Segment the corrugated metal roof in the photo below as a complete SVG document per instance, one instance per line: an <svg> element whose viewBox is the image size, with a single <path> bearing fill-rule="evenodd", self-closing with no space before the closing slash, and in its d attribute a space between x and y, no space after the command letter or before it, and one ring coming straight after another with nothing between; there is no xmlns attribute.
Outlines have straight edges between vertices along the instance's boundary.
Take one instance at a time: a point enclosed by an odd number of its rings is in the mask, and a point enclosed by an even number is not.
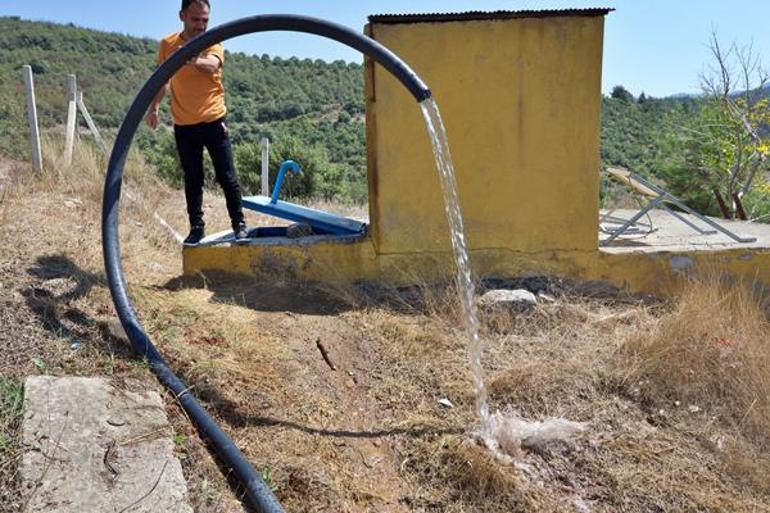
<svg viewBox="0 0 770 513"><path fill-rule="evenodd" d="M603 16L616 9L610 8L588 8L586 9L527 10L511 11L473 11L458 13L436 13L414 14L380 14L367 16L370 23L392 24L407 23L434 22L481 20L494 20L524 18L535 18L569 16Z"/></svg>

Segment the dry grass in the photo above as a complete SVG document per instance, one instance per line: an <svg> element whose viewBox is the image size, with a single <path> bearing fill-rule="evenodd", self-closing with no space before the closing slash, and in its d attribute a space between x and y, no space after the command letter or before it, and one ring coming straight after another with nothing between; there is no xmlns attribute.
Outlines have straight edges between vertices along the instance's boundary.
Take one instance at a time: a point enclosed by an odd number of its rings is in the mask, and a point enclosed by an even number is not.
<svg viewBox="0 0 770 513"><path fill-rule="evenodd" d="M369 215L368 205L364 204L342 204L332 201L321 199L310 199L302 203L308 207L333 213L343 217L347 217L363 221L368 223Z"/></svg>
<svg viewBox="0 0 770 513"><path fill-rule="evenodd" d="M624 381L628 384L637 384L650 400L661 403L677 401L718 414L725 426L752 439L764 450L770 447L770 343L767 336L770 326L765 309L755 289L748 284L731 282L717 275L691 281L683 288L672 312L660 318L645 331L632 338L624 347Z"/></svg>
<svg viewBox="0 0 770 513"><path fill-rule="evenodd" d="M610 290L599 296L576 284L541 278L503 283L553 295L527 315L496 311L481 317L491 409L516 412L533 421L559 416L589 424L584 438L526 453L515 467L498 461L473 440L474 414L463 327L453 286L430 285L416 276L414 288L323 286L270 277L227 279L216 274L182 281L178 247L154 220L155 211L182 233L186 228L183 193L165 188L136 155L131 157L125 182L141 201L122 202L121 239L125 270L136 306L148 333L175 370L261 472L265 471L287 511L468 512L770 512L766 447L767 383L760 370L768 364L760 336L767 326L763 311L747 289L718 283L695 286L670 303L651 303ZM47 144L46 159L49 175L15 181L0 204L0 298L3 304L0 338L9 347L0 357L3 373L16 378L38 372L141 377L152 387L156 380L105 327L113 312L102 274L99 215L104 164L100 155L81 143L72 168L60 164L60 141ZM202 442L169 397L172 418L194 508L198 513L244 511ZM206 194L207 226L229 225L221 196ZM337 370L331 370L316 346L322 342ZM84 342L76 353L68 348L72 336ZM440 405L438 399L450 399L453 409ZM40 237L25 236L39 225ZM44 371L31 361L34 357L45 363Z"/></svg>

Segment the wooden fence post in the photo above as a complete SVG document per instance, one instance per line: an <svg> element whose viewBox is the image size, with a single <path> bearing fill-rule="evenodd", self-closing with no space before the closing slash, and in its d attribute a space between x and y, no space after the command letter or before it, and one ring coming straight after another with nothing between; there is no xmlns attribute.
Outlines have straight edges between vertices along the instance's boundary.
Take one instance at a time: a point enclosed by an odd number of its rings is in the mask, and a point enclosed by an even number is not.
<svg viewBox="0 0 770 513"><path fill-rule="evenodd" d="M30 142L33 167L38 174L42 174L42 160L39 129L36 106L34 84L34 80L31 65L23 65L23 71L26 94L27 112L30 131Z"/></svg>
<svg viewBox="0 0 770 513"><path fill-rule="evenodd" d="M71 165L75 139L75 134L77 111L77 84L75 75L68 75L68 112L66 124L65 145L65 163L67 166Z"/></svg>
<svg viewBox="0 0 770 513"><path fill-rule="evenodd" d="M108 149L98 130L98 129L84 103L82 90L77 92L77 104L78 108L85 119L88 126L95 139L97 144L102 151L105 157L109 157Z"/></svg>
<svg viewBox="0 0 770 513"><path fill-rule="evenodd" d="M265 137L261 139L262 155L261 162L262 160L261 173L261 192L263 196L270 196L269 187L269 150L270 142L268 138Z"/></svg>

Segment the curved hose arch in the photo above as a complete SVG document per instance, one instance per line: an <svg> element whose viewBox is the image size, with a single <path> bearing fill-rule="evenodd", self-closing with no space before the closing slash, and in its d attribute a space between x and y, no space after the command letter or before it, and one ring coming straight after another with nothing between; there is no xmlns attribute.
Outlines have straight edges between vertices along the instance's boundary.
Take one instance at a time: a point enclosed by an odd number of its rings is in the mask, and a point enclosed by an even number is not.
<svg viewBox="0 0 770 513"><path fill-rule="evenodd" d="M127 284L122 270L119 240L119 203L124 169L129 149L136 131L155 95L190 58L216 43L244 34L271 31L288 31L308 33L332 39L362 52L396 76L419 102L431 97L431 92L418 76L394 54L375 41L346 27L319 19L292 15L261 15L237 20L214 28L196 37L166 60L145 83L132 104L120 128L110 157L104 189L102 215L102 240L106 274L113 301L120 320L136 352L147 359L160 381L171 390L205 439L209 440L225 465L229 466L245 489L248 499L259 511L267 513L282 512L282 508L266 484L232 441L188 392L189 388L172 372L149 338L139 321L128 295Z"/></svg>

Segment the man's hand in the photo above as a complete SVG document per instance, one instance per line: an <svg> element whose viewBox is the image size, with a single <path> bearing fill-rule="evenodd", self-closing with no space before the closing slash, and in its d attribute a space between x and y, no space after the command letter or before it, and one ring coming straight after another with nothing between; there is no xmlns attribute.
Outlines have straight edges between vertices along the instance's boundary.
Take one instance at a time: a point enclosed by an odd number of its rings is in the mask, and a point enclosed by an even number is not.
<svg viewBox="0 0 770 513"><path fill-rule="evenodd" d="M209 74L213 74L217 72L221 65L219 58L214 55L207 54L205 55L199 55L190 59L187 64L195 67L198 71Z"/></svg>
<svg viewBox="0 0 770 513"><path fill-rule="evenodd" d="M151 108L151 109L147 114L144 119L145 123L153 130L156 130L159 124L159 110Z"/></svg>

